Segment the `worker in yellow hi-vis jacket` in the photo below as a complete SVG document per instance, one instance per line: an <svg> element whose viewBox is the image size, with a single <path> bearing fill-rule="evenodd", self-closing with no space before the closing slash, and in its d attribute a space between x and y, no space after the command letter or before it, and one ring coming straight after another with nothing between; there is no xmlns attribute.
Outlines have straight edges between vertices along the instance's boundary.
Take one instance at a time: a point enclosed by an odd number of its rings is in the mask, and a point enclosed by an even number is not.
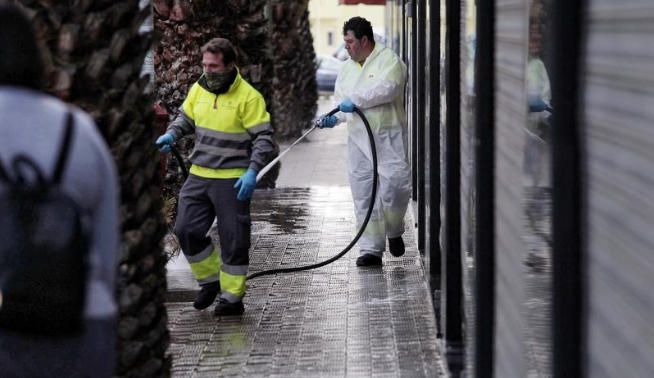
<svg viewBox="0 0 654 378"><path fill-rule="evenodd" d="M256 174L270 161L274 150L273 132L263 96L241 77L235 65L236 51L229 40L221 38L214 38L202 47L204 74L191 88L176 118L156 142L162 152L168 152L172 143L187 134L195 133L195 146L190 156L191 166L189 176L180 193L175 232L193 273L202 287L193 305L197 309L204 309L211 305L220 292L220 297L214 311L214 315L241 315L244 311L243 298L246 288L245 284L249 261L250 233L251 229L250 210L250 199L256 184ZM213 245L207 233L215 218L216 217L221 248Z"/></svg>
<svg viewBox="0 0 654 378"><path fill-rule="evenodd" d="M356 262L358 266L381 265L387 237L390 254L400 257L406 251L402 236L404 232L404 219L410 196L409 167L407 162L406 133L404 106L404 91L406 80L406 66L393 51L375 42L371 24L365 18L353 17L344 24L343 32L346 49L350 56L339 72L335 86L335 95L341 113L331 116L323 116L319 121L320 128L332 127L346 120L348 127L348 152L349 178L358 225L362 223L369 206L373 180L372 157L367 132L360 117L352 113L355 107L362 109L371 127L375 140L378 159L379 189L370 220L359 241L360 255Z"/></svg>

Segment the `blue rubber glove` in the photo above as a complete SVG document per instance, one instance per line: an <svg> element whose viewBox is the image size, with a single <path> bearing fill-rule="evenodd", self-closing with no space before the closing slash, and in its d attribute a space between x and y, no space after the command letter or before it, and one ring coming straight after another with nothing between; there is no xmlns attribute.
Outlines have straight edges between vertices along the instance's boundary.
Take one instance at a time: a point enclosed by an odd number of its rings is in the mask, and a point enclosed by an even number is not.
<svg viewBox="0 0 654 378"><path fill-rule="evenodd" d="M547 110L548 107L547 104L540 96L536 95L529 95L528 98L529 112L541 112Z"/></svg>
<svg viewBox="0 0 654 378"><path fill-rule="evenodd" d="M250 168L237 180L237 181L233 187L239 189L237 196L237 200L244 201L251 198L256 185L256 180L257 172Z"/></svg>
<svg viewBox="0 0 654 378"><path fill-rule="evenodd" d="M341 112L348 113L352 113L354 110L355 106L352 102L351 100L347 99L345 100L343 100L339 105L339 109Z"/></svg>
<svg viewBox="0 0 654 378"><path fill-rule="evenodd" d="M331 128L335 126L338 122L338 120L336 116L330 115L332 116L323 116L319 119L318 126L320 128Z"/></svg>
<svg viewBox="0 0 654 378"><path fill-rule="evenodd" d="M169 153L171 150L170 146L173 144L175 139L173 135L168 133L166 133L158 137L155 143L159 148L161 152L165 153Z"/></svg>

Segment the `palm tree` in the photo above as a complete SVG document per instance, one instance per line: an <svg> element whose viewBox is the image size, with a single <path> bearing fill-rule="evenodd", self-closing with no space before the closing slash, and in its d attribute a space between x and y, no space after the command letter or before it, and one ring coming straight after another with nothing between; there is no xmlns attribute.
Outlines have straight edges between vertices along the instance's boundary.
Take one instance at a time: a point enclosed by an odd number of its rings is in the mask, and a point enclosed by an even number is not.
<svg viewBox="0 0 654 378"><path fill-rule="evenodd" d="M316 80L315 54L309 22L308 0L298 1L272 0L272 39L274 64L273 95L273 106L277 119L276 134L282 138L296 138L309 126L316 112L318 95Z"/></svg>
<svg viewBox="0 0 654 378"><path fill-rule="evenodd" d="M156 44L154 58L157 88L157 97L164 105L170 113L175 113L183 101L190 87L202 74L200 47L214 37L222 37L231 40L238 53L237 62L241 75L261 93L269 104L271 99L272 64L269 52L267 21L265 14L266 0L231 0L225 1L155 0L153 5L155 28L160 37Z"/></svg>

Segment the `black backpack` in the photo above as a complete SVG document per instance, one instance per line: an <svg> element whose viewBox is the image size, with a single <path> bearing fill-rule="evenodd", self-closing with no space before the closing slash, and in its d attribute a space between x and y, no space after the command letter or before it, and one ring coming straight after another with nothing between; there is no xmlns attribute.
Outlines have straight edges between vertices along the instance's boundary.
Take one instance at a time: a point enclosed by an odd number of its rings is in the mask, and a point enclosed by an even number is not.
<svg viewBox="0 0 654 378"><path fill-rule="evenodd" d="M52 179L47 181L42 171L31 158L22 154L15 156L11 163L0 161L0 185L5 187L0 196L0 329L35 335L52 336L66 336L79 334L83 328L83 317L88 269L88 256L90 237L88 217L80 206L67 194L63 192L60 183L68 156L74 129L73 114L67 112L63 140Z"/></svg>

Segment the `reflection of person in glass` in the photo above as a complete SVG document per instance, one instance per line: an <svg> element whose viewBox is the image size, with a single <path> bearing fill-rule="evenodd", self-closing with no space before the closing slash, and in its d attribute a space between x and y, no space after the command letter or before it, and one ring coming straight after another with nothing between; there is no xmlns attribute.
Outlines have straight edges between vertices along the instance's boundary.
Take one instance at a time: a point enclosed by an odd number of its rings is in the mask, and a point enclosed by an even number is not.
<svg viewBox="0 0 654 378"><path fill-rule="evenodd" d="M529 56L527 68L527 91L530 113L539 113L549 109L549 104L551 100L550 82L545 65L540 57L541 43L537 38L531 38L529 44Z"/></svg>
<svg viewBox="0 0 654 378"><path fill-rule="evenodd" d="M528 186L549 186L549 123L551 94L549 77L544 63L540 57L542 43L540 33L530 33L528 62L526 75L527 89L528 114L526 132L524 169Z"/></svg>

